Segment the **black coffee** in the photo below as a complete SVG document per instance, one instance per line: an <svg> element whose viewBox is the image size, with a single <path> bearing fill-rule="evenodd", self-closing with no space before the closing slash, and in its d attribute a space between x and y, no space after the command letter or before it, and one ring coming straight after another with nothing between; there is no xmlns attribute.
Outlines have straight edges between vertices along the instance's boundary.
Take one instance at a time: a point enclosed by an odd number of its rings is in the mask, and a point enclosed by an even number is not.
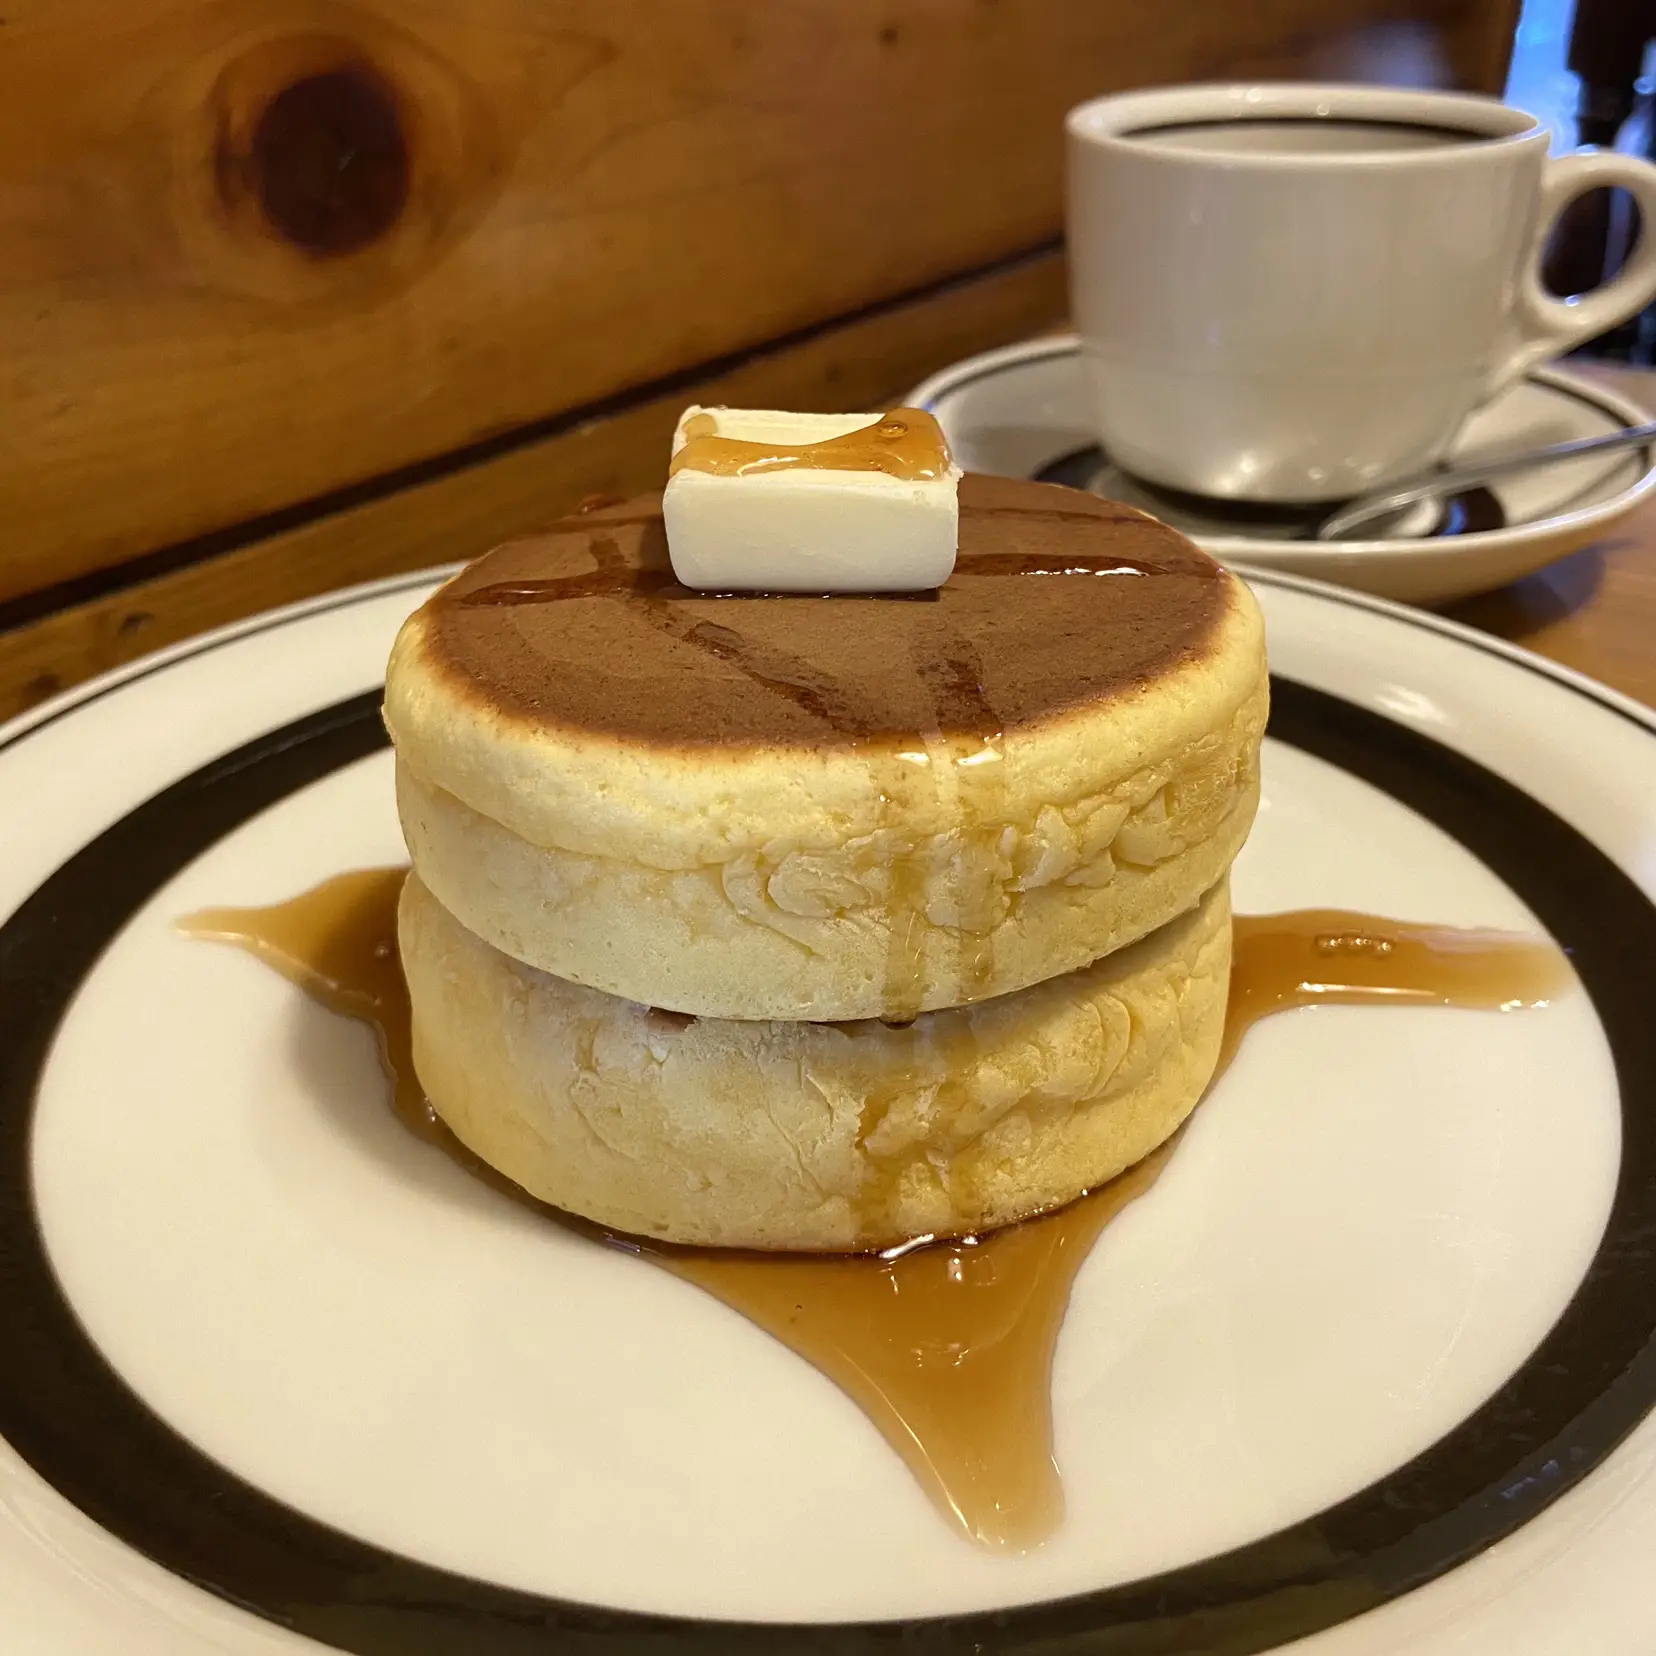
<svg viewBox="0 0 1656 1656"><path fill-rule="evenodd" d="M1470 130L1404 122L1266 116L1250 118L1172 124L1137 130L1130 138L1159 148L1204 154L1323 155L1418 151L1489 141L1493 135Z"/></svg>

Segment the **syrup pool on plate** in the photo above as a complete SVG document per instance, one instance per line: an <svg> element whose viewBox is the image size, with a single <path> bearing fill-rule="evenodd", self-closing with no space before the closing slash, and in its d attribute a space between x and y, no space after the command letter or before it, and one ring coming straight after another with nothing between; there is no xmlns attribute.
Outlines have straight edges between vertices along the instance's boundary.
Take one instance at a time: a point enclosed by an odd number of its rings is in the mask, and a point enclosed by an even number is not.
<svg viewBox="0 0 1656 1656"><path fill-rule="evenodd" d="M743 1314L834 1380L868 1415L950 1521L982 1546L1020 1552L1049 1536L1063 1518L1062 1487L1053 1457L1050 1380L1054 1350L1076 1272L1110 1221L1151 1186L1177 1146L1177 1137L1109 1184L1049 1214L978 1237L930 1240L872 1255L773 1254L678 1247L616 1233L537 1203L476 1159L450 1134L426 1101L413 1067L409 1002L396 942L396 914L405 868L349 872L274 907L206 909L180 922L187 935L243 946L331 1010L367 1023L376 1031L395 1109L405 1124L479 1177L557 1222L689 1281ZM1237 917L1222 1070L1254 1023L1284 1009L1318 1004L1435 1005L1510 1012L1547 1003L1573 981L1564 957L1548 944L1494 932L1460 930L1335 910Z"/></svg>

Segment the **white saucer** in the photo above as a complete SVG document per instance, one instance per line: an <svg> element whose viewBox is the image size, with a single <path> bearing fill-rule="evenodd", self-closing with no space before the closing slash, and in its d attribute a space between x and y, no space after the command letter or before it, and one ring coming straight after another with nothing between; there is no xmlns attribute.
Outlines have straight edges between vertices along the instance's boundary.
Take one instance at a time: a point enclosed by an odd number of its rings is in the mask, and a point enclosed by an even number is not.
<svg viewBox="0 0 1656 1656"><path fill-rule="evenodd" d="M1656 451L1646 448L1559 464L1498 482L1472 505L1496 509L1501 526L1480 530L1459 511L1434 532L1435 514L1422 509L1384 539L1327 543L1282 538L1267 528L1196 517L1178 503L1143 493L1114 473L1107 490L1170 521L1227 564L1284 571L1411 603L1436 604L1503 585L1600 539L1656 487ZM1076 338L1066 334L981 354L939 372L910 393L907 401L934 412L966 469L1097 487L1106 464L1092 433ZM1556 367L1537 370L1472 416L1452 453L1463 460L1622 430L1648 421L1650 412L1603 386Z"/></svg>
<svg viewBox="0 0 1656 1656"><path fill-rule="evenodd" d="M1167 1652L1243 1656L1305 1634L1292 1656L1647 1656L1656 1607L1656 1061L1643 964L1656 956L1656 715L1561 669L1428 614L1268 573L1256 576L1277 675L1259 821L1235 873L1242 910L1338 905L1459 924L1548 930L1572 953L1582 990L1515 1017L1426 1007L1301 1009L1252 1034L1155 1189L1116 1224L1077 1277L1053 1376L1068 1518L1045 1546L1021 1558L980 1553L952 1533L860 1412L816 1371L696 1288L543 1222L405 1132L388 1109L371 1039L250 959L180 937L172 922L200 905L261 903L402 855L379 692L392 635L433 577L404 576L251 620L151 657L0 728L0 1575L0 1653L19 1656L852 1656Z"/></svg>

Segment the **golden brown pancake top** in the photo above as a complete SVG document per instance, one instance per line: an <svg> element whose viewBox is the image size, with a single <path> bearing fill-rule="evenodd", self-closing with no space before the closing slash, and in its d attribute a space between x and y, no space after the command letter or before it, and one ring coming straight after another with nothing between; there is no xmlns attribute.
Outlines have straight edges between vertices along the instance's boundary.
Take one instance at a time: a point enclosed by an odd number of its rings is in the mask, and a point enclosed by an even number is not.
<svg viewBox="0 0 1656 1656"><path fill-rule="evenodd" d="M536 723L660 746L805 746L1016 728L1139 689L1205 652L1233 599L1220 567L1175 531L1130 509L1060 486L967 474L959 486L959 554L954 574L937 593L880 596L706 595L673 580L658 494L578 514L488 553L459 576L430 603L430 659L467 697Z"/></svg>

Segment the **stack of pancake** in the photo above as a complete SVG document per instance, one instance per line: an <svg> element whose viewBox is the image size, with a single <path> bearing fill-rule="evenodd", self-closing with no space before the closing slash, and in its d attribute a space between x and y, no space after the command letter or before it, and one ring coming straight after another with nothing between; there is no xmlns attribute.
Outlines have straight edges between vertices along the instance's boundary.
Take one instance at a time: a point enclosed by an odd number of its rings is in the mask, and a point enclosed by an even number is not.
<svg viewBox="0 0 1656 1656"><path fill-rule="evenodd" d="M618 1230L684 1243L794 1250L867 1250L998 1226L1074 1199L1148 1154L1179 1126L1212 1076L1222 1035L1231 951L1227 875L1255 813L1267 691L1262 621L1246 588L1172 530L1133 510L1053 486L966 475L959 485L959 559L943 589L906 597L708 596L675 584L657 496L580 513L473 563L408 621L394 648L385 698L412 866L399 917L419 1074L435 1110L471 1150L539 1199Z"/></svg>

